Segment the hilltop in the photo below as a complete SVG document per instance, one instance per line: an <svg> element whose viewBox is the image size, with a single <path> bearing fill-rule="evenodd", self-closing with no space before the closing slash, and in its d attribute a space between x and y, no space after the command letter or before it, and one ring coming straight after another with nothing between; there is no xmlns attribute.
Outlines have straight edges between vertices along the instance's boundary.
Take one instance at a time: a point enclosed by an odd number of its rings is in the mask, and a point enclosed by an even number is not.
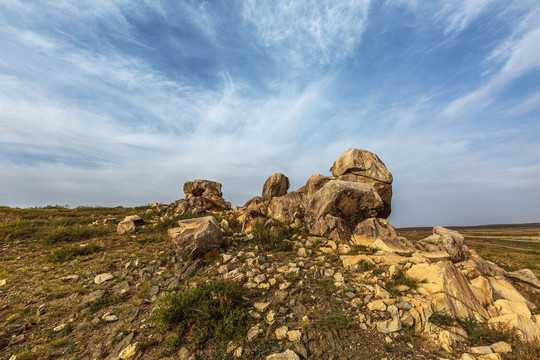
<svg viewBox="0 0 540 360"><path fill-rule="evenodd" d="M376 154L352 148L336 160L331 169L332 176L313 175L300 190L289 191L289 178L279 173L270 175L261 192L241 207L234 207L222 197L221 183L199 179L183 184L184 197L169 204L156 204L134 208L60 207L25 209L0 208L0 244L3 252L0 273L0 359L244 359L538 359L540 351L537 341L540 335L540 284L535 260L531 270L518 268L523 262L504 263L487 249L475 248L485 234L468 234L470 228L408 229L397 230L386 221L391 212L392 175ZM538 229L519 236L538 235Z"/></svg>

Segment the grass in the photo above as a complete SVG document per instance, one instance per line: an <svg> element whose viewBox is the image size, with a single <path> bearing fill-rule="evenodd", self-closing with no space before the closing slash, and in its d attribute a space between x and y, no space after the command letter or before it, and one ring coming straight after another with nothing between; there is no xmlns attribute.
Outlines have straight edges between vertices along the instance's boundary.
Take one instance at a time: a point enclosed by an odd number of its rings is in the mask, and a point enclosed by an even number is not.
<svg viewBox="0 0 540 360"><path fill-rule="evenodd" d="M59 249L55 250L47 255L47 260L51 262L60 262L67 261L77 256L82 256L89 255L93 253L98 252L102 249L98 244L91 244L83 247L77 246L73 246L68 248L62 247Z"/></svg>
<svg viewBox="0 0 540 360"><path fill-rule="evenodd" d="M293 247L292 241L288 240L295 234L295 230L283 223L279 222L275 222L267 224L263 222L256 222L253 226L251 232L254 237L254 242L266 251L275 250L288 251L292 251Z"/></svg>
<svg viewBox="0 0 540 360"><path fill-rule="evenodd" d="M106 234L109 230L102 228L92 227L77 226L73 227L69 227L61 228L47 235L43 239L43 241L48 244L52 244L60 242L73 242L86 240L98 237Z"/></svg>
<svg viewBox="0 0 540 360"><path fill-rule="evenodd" d="M198 285L197 287L185 289L177 294L171 294L164 297L155 313L155 323L162 332L168 330L175 326L180 326L185 329L195 338L203 341L211 338L221 342L225 342L244 339L250 326L254 323L248 312L252 304L244 298L244 292L238 284L218 281Z"/></svg>

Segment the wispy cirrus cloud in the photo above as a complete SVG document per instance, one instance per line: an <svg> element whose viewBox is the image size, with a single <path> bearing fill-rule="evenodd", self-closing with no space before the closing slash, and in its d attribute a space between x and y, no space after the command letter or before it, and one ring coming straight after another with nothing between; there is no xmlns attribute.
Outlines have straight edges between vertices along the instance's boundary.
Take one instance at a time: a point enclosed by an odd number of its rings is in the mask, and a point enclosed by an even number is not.
<svg viewBox="0 0 540 360"><path fill-rule="evenodd" d="M468 199L486 200L508 191L529 194L527 199L538 199L538 141L530 135L539 129L525 120L518 126L505 125L508 115L531 118L536 110L538 87L533 85L510 104L501 104L499 113L482 116L478 104L488 104L516 80L536 69L537 29L533 6L508 6L495 0L458 3L404 2L338 1L298 1L286 3L244 1L232 2L98 1L84 4L65 0L53 3L12 1L0 4L0 204L25 206L64 203L75 205L132 205L156 201L169 202L182 196L181 183L194 178L210 178L223 182L225 198L239 205L259 192L269 173L283 171L290 178L293 189L302 186L312 173L328 174L333 160L350 147L366 148L379 154L395 177L394 213L391 219L395 225L425 225L489 221L496 217L490 209L489 216L464 217L454 210L458 200L478 212L483 206ZM511 207L515 218L526 213L515 211L524 200L515 199ZM500 26L512 29L509 35L496 33ZM465 88L472 99L459 102ZM470 118L485 122L478 127ZM504 16L488 17L499 10Z"/></svg>

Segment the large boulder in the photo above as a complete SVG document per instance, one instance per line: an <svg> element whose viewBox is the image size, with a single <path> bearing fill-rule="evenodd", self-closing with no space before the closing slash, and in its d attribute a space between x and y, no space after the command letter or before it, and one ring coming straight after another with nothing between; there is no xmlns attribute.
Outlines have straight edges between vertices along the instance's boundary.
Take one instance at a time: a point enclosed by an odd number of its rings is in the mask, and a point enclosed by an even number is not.
<svg viewBox="0 0 540 360"><path fill-rule="evenodd" d="M184 183L183 190L186 196L182 199L177 201L177 213L182 214L186 212L203 213L207 211L222 211L229 210L231 206L230 202L226 202L222 196L222 184L211 180L197 179L193 181L188 181Z"/></svg>
<svg viewBox="0 0 540 360"><path fill-rule="evenodd" d="M132 215L124 218L124 220L120 222L117 226L117 233L122 234L135 232L138 226L142 225L145 222L142 218L137 215Z"/></svg>
<svg viewBox="0 0 540 360"><path fill-rule="evenodd" d="M433 235L419 241L420 244L424 246L429 251L444 251L449 254L450 260L454 262L458 262L468 260L470 257L470 252L466 246L464 246L464 239L463 235L456 231L441 227L433 227Z"/></svg>
<svg viewBox="0 0 540 360"><path fill-rule="evenodd" d="M211 251L219 249L223 241L223 235L220 226L215 218L211 216L178 221L179 227L173 228L168 230L168 234L172 239L172 243L173 247L179 256L193 259L202 256Z"/></svg>
<svg viewBox="0 0 540 360"><path fill-rule="evenodd" d="M283 196L277 197L273 197L268 207L268 216L282 222L286 222L293 221L297 218L304 218L304 196L303 192L299 191L292 191Z"/></svg>
<svg viewBox="0 0 540 360"><path fill-rule="evenodd" d="M379 218L369 218L357 224L352 234L351 241L354 245L359 245L368 247L372 245L377 239L382 239L393 238L398 236L397 232L393 226L388 223L385 219Z"/></svg>
<svg viewBox="0 0 540 360"><path fill-rule="evenodd" d="M187 197L192 196L198 196L211 197L215 196L218 197L222 197L222 184L218 182L209 180L197 179L193 181L188 181L184 183L183 190Z"/></svg>
<svg viewBox="0 0 540 360"><path fill-rule="evenodd" d="M448 261L440 261L433 264L421 264L413 265L410 269L406 271L406 276L419 281L418 290L420 293L431 296L433 309L458 318L474 317L480 320L486 320L489 316L489 314L476 297L476 291L473 291L470 284L465 276L459 272L452 262Z"/></svg>
<svg viewBox="0 0 540 360"><path fill-rule="evenodd" d="M285 196L290 185L289 180L284 174L280 173L272 173L263 185L262 198L265 201L270 200L275 197Z"/></svg>
<svg viewBox="0 0 540 360"><path fill-rule="evenodd" d="M305 220L309 230L313 231L320 228L317 222L322 221L326 221L326 216L329 215L342 219L350 232L355 228L358 223L366 219L374 217L379 213L383 206L382 200L373 187L369 184L352 182L337 180L331 180L324 185L320 190L313 194L306 207L306 213Z"/></svg>
<svg viewBox="0 0 540 360"><path fill-rule="evenodd" d="M340 180L367 183L374 187L383 201L384 206L377 215L377 217L386 218L390 215L391 211L392 186L393 178L391 174L387 169L384 163L379 159L377 155L365 150L351 148L343 154L335 161L330 170L334 176Z"/></svg>

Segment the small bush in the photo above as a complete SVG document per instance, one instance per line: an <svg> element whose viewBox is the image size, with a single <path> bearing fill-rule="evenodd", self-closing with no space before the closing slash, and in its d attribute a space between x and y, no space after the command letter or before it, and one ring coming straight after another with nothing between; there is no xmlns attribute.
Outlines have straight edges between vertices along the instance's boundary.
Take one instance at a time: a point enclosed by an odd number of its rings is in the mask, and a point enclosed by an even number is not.
<svg viewBox="0 0 540 360"><path fill-rule="evenodd" d="M441 327L447 327L455 325L456 321L457 320L453 317L445 313L441 312L434 312L429 319L429 323L430 322L435 325Z"/></svg>
<svg viewBox="0 0 540 360"><path fill-rule="evenodd" d="M254 235L254 242L266 251L273 250L291 251L293 248L293 243L289 240L294 233L294 229L292 229L285 224L279 222L275 222L267 224L261 221L262 222L255 222L250 233Z"/></svg>
<svg viewBox="0 0 540 360"><path fill-rule="evenodd" d="M159 329L163 331L180 324L190 327L194 335L200 339L211 338L221 341L239 340L244 338L253 320L248 313L251 307L251 303L243 298L243 292L238 284L219 281L201 284L194 288L185 289L176 295L172 294L164 297L161 301L160 307L155 311L155 322Z"/></svg>
<svg viewBox="0 0 540 360"><path fill-rule="evenodd" d="M82 256L91 254L97 252L101 250L101 246L94 244L83 247L76 246L68 248L62 247L59 249L55 250L51 253L47 255L47 260L51 262L58 262L67 261L76 256Z"/></svg>

